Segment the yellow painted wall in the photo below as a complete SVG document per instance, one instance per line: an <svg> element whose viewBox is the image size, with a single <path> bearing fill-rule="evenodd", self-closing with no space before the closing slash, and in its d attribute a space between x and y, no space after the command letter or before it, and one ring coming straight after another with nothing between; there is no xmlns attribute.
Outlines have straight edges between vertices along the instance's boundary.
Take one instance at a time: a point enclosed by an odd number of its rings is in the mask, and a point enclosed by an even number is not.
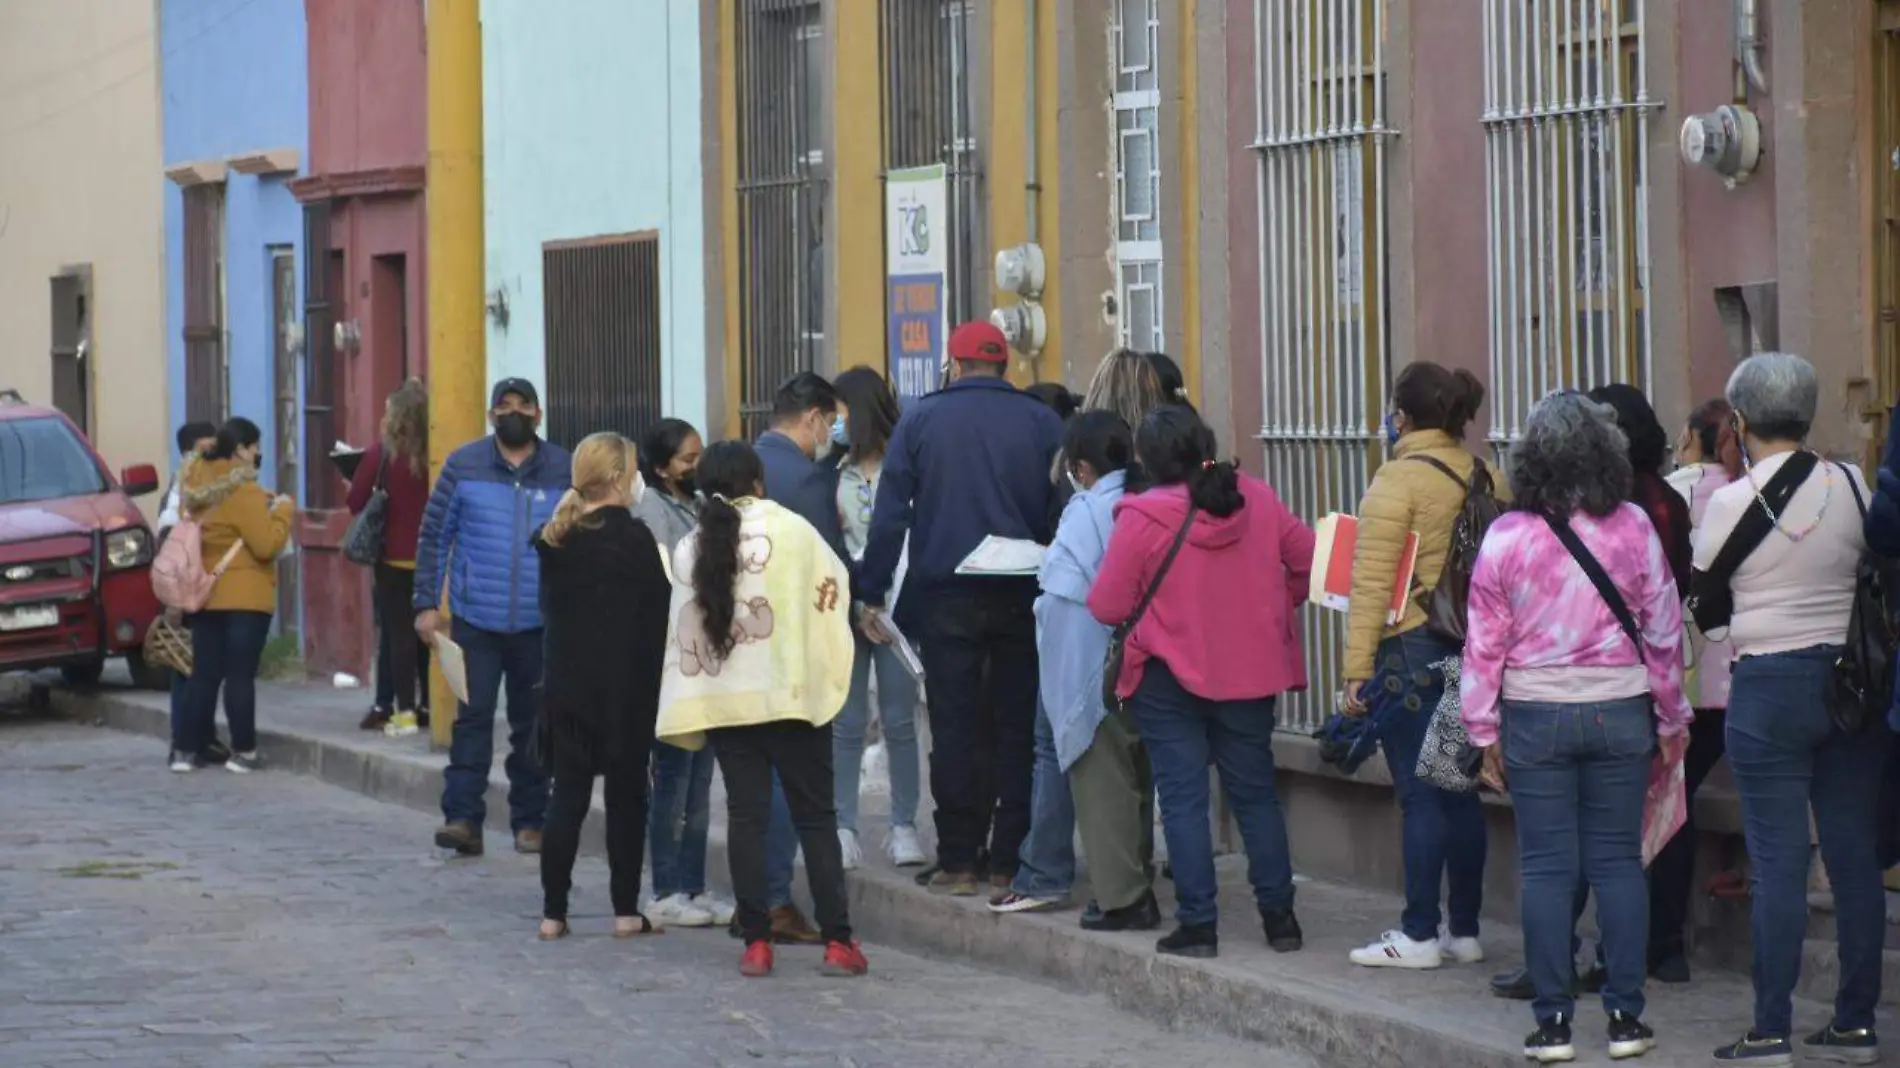
<svg viewBox="0 0 1900 1068"><path fill-rule="evenodd" d="M1055 0L997 0L991 8L991 106L986 183L992 249L1004 249L1027 241L1025 124L1026 120L1026 9L1023 4L1036 3L1038 21L1036 87L1039 184L1043 187L1038 214L1039 238L1048 264L1047 282L1041 301L1048 318L1049 341L1034 369L1019 366L1012 377L1021 382L1030 379L1061 380L1061 319L1057 309L1059 242L1055 173L1057 169L1057 29ZM1015 297L994 293L994 300L1013 304Z"/></svg>
<svg viewBox="0 0 1900 1068"><path fill-rule="evenodd" d="M831 75L834 161L831 200L834 210L836 240L831 252L838 334L832 347L837 371L861 364L878 365L885 363L884 258L880 72L878 63L879 31L878 4L869 0L835 0L835 34Z"/></svg>

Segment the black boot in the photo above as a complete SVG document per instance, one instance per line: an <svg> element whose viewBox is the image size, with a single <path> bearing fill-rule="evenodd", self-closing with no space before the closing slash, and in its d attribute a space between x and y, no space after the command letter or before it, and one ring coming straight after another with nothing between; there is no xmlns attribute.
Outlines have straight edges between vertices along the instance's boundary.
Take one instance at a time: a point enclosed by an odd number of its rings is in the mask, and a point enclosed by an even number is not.
<svg viewBox="0 0 1900 1068"><path fill-rule="evenodd" d="M1273 951L1281 953L1300 951L1303 947L1303 932L1292 910L1274 910L1262 909L1261 914L1267 942Z"/></svg>
<svg viewBox="0 0 1900 1068"><path fill-rule="evenodd" d="M1157 951L1162 954L1204 959L1217 957L1218 953L1217 925L1210 923L1194 925L1183 924L1172 933L1158 940L1156 945Z"/></svg>
<svg viewBox="0 0 1900 1068"><path fill-rule="evenodd" d="M1079 924L1085 930L1110 931L1152 930L1160 926L1162 919L1157 900L1151 891L1135 904L1121 908L1104 910L1094 917L1085 912Z"/></svg>

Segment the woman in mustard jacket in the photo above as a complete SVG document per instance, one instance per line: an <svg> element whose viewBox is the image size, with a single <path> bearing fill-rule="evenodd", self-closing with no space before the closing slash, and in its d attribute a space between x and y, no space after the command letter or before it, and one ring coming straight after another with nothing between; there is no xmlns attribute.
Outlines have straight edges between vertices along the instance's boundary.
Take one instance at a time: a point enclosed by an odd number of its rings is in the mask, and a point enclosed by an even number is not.
<svg viewBox="0 0 1900 1068"><path fill-rule="evenodd" d="M234 545L240 546L215 583L204 609L187 618L193 641L193 669L187 692L187 730L171 760L173 772L188 772L205 765L204 753L215 736L215 715L221 688L232 742L226 769L243 774L259 769L255 728L256 680L276 601L276 560L288 544L293 504L288 495L273 496L258 484L261 432L253 421L237 416L220 427L213 446L191 462L184 473L182 503L186 516L201 525L205 570L213 573Z"/></svg>

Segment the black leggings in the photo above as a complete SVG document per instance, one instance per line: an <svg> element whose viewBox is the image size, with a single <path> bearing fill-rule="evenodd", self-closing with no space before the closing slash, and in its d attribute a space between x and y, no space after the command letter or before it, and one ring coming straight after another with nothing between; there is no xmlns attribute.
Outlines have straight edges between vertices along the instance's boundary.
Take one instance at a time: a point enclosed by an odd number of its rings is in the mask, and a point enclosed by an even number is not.
<svg viewBox="0 0 1900 1068"><path fill-rule="evenodd" d="M555 736L552 792L544 826L540 866L544 897L544 919L567 920L572 871L579 848L581 827L590 809L595 774L605 776L606 840L610 874L610 898L616 918L640 915L639 901L648 817L648 742L641 740L628 744L617 762L598 755L608 748L585 732L562 733Z"/></svg>
<svg viewBox="0 0 1900 1068"><path fill-rule="evenodd" d="M378 680L379 698L387 686L388 702L387 711L416 712L419 681L419 645L411 622L414 616L412 599L415 577L415 570L394 567L386 563L378 563L374 570L374 591L380 624L378 668L383 674Z"/></svg>
<svg viewBox="0 0 1900 1068"><path fill-rule="evenodd" d="M841 848L837 832L830 726L816 727L799 721L785 720L750 726L717 729L709 732L728 795L729 822L728 849L737 906L736 918L747 944L770 938L766 838L772 799L774 771L782 787L804 852L806 870L820 928L827 941L849 942L851 937Z"/></svg>

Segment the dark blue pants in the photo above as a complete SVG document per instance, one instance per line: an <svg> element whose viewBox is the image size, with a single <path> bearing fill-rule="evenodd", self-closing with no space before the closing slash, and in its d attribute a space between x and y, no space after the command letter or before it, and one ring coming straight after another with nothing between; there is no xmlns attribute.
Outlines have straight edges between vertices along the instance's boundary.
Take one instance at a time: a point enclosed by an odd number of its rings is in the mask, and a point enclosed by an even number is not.
<svg viewBox="0 0 1900 1068"><path fill-rule="evenodd" d="M447 822L465 821L481 829L486 817L486 793L493 756L495 714L505 680L510 751L505 763L509 784L510 827L514 832L543 827L550 793L547 780L527 754L529 736L537 709L535 690L542 677L543 633L540 629L512 634L482 630L456 618L451 623L451 638L463 649L470 701L458 705L444 781L442 808Z"/></svg>
<svg viewBox="0 0 1900 1068"><path fill-rule="evenodd" d="M1162 661L1148 661L1130 706L1148 753L1159 800L1177 900L1177 918L1184 926L1216 923L1218 890L1211 831L1209 765L1214 764L1242 837L1257 905L1263 910L1290 910L1295 897L1285 819L1277 798L1275 764L1271 747L1274 723L1274 698L1214 702L1186 692Z"/></svg>
<svg viewBox="0 0 1900 1068"><path fill-rule="evenodd" d="M1446 687L1444 674L1430 666L1458 651L1420 627L1382 642L1376 653L1375 674L1363 694L1376 724L1401 811L1406 903L1401 922L1403 934L1416 941L1433 941L1439 938L1441 885L1449 883L1447 906L1449 933L1455 937L1477 937L1488 839L1482 803L1477 794L1448 792L1417 779L1416 770L1426 730Z"/></svg>
<svg viewBox="0 0 1900 1068"><path fill-rule="evenodd" d="M190 724L190 677L173 670L170 674L170 705L171 749L175 752L190 752L191 729Z"/></svg>
<svg viewBox="0 0 1900 1068"><path fill-rule="evenodd" d="M1840 648L1824 647L1741 659L1734 668L1726 729L1727 750L1741 803L1746 846L1751 865L1754 1006L1754 1032L1782 1038L1792 1034L1791 998L1799 976L1806 929L1810 838L1807 816L1811 807L1835 902L1840 980L1833 1023L1842 1030L1872 1027L1881 987L1886 914L1878 852L1879 816L1875 804L1892 735L1883 723L1872 724L1865 733L1846 737L1832 726L1823 691Z"/></svg>
<svg viewBox="0 0 1900 1068"><path fill-rule="evenodd" d="M1603 994L1604 1009L1640 1017L1643 1011L1649 902L1641 855L1643 809L1655 737L1650 698L1642 697L1600 704L1505 702L1503 740L1508 782L1517 817L1526 962L1536 993L1532 1008L1537 1019L1574 1015L1575 894L1580 879L1596 892L1602 951L1608 975Z"/></svg>
<svg viewBox="0 0 1900 1068"><path fill-rule="evenodd" d="M648 839L652 860L653 896L657 901L677 893L693 897L706 892L705 871L710 812L709 805L711 781L716 759L709 745L694 752L656 741L652 757L652 793Z"/></svg>
<svg viewBox="0 0 1900 1068"><path fill-rule="evenodd" d="M237 753L251 753L256 751L256 678L272 621L269 612L206 610L187 617L193 643L193 669L188 688L188 729L177 748L202 755L215 738L216 713L221 690L232 750Z"/></svg>

